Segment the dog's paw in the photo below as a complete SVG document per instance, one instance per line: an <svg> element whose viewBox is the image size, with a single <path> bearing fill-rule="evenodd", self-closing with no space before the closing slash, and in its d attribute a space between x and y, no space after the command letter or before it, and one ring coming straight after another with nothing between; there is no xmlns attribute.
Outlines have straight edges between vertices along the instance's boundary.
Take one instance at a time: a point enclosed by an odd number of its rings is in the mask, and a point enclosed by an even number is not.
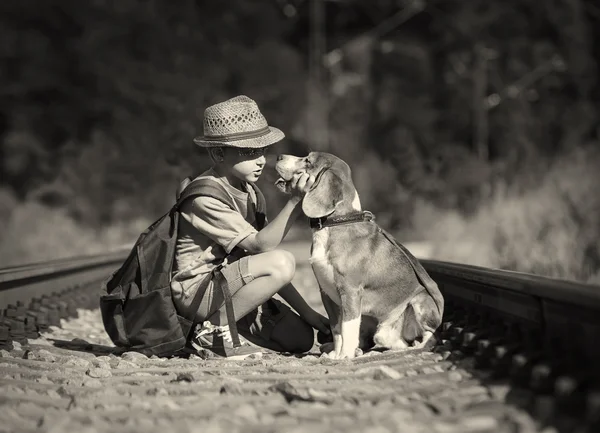
<svg viewBox="0 0 600 433"><path fill-rule="evenodd" d="M338 354L334 352L332 352L329 354L332 359L336 359L340 360L345 359L352 359L358 356L362 355L362 351L359 347L355 349L348 349L346 350L342 349L342 351Z"/></svg>

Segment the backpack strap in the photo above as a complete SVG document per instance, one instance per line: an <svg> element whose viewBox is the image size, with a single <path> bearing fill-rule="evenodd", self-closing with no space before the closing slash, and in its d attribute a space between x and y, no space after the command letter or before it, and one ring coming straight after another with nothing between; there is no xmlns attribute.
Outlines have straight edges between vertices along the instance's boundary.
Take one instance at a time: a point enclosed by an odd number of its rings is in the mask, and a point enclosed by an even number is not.
<svg viewBox="0 0 600 433"><path fill-rule="evenodd" d="M179 208L183 202L189 198L196 196L206 196L214 198L222 202L234 210L234 205L231 198L219 183L206 178L204 179L199 179L189 182L179 196L175 205L175 208Z"/></svg>
<svg viewBox="0 0 600 433"><path fill-rule="evenodd" d="M266 201L264 196L262 192L256 184L250 183L251 187L254 189L257 199L256 220L258 231L265 227L266 220Z"/></svg>
<svg viewBox="0 0 600 433"><path fill-rule="evenodd" d="M206 196L214 198L228 205L231 209L235 208L231 198L220 183L206 178L204 179L199 179L188 182L177 198L177 202L174 208L179 208L184 201L189 198L195 196ZM262 192L257 185L249 182L256 195L257 201L255 217L258 231L265 227L266 220L266 200Z"/></svg>

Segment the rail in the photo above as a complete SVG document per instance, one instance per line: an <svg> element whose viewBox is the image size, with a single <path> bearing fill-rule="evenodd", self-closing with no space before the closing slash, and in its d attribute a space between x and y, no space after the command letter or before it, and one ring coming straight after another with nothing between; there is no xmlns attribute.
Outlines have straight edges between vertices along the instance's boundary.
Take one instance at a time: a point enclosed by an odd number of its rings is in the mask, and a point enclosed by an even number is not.
<svg viewBox="0 0 600 433"><path fill-rule="evenodd" d="M502 319L503 326L496 328L498 339L502 333L513 343L518 340L522 342L521 350L541 350L572 365L579 364L584 360L595 362L600 354L599 345L591 343L600 337L600 286L543 277L525 273L430 260L421 260L427 271L439 285L447 304L446 317L451 317L453 310L457 310L454 321L445 323L446 331L454 326L454 338L463 340L460 344L474 346L480 340L487 344L490 340L474 334L473 330L481 328L480 334L488 334L495 321Z"/></svg>
<svg viewBox="0 0 600 433"><path fill-rule="evenodd" d="M95 308L98 304L98 284L125 259L127 251L121 250L108 254L97 255L55 260L0 269L0 349L11 349L13 340L22 344L28 338L34 338L51 326L59 326L61 318L73 317L77 315L77 308Z"/></svg>
<svg viewBox="0 0 600 433"><path fill-rule="evenodd" d="M127 251L121 250L108 254L84 256L76 258L62 259L26 265L17 266L0 269L0 309L5 308L12 302L27 302L34 298L60 293L88 281L92 281L107 275L107 270L119 265L126 258Z"/></svg>

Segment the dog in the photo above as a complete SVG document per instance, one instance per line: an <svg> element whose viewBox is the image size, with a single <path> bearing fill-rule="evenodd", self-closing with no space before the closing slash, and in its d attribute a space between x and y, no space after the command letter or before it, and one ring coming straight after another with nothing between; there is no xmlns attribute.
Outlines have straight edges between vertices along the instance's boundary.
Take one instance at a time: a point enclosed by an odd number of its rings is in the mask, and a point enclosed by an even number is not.
<svg viewBox="0 0 600 433"><path fill-rule="evenodd" d="M373 214L362 210L359 196L351 177L351 169L343 160L329 153L312 152L306 157L278 155L275 168L280 177L274 184L283 192L290 193L289 182L295 174L307 173L315 177L315 182L302 201L302 210L309 219L312 230L312 241L310 262L320 288L322 301L330 321L333 341L322 345L321 350L333 359L353 358L368 349L390 349L394 350L425 346L441 323L444 306L444 299L438 287L415 257L389 234L375 223Z"/></svg>

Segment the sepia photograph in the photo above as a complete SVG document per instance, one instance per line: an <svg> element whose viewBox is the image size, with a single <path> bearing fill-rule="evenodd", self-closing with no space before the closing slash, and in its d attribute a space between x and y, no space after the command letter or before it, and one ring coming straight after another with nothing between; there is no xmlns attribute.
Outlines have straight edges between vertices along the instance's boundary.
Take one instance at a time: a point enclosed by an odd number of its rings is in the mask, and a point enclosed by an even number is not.
<svg viewBox="0 0 600 433"><path fill-rule="evenodd" d="M248 432L440 433L489 432L594 433L600 427L600 285L600 2L589 0L7 0L0 3L0 432Z"/></svg>

